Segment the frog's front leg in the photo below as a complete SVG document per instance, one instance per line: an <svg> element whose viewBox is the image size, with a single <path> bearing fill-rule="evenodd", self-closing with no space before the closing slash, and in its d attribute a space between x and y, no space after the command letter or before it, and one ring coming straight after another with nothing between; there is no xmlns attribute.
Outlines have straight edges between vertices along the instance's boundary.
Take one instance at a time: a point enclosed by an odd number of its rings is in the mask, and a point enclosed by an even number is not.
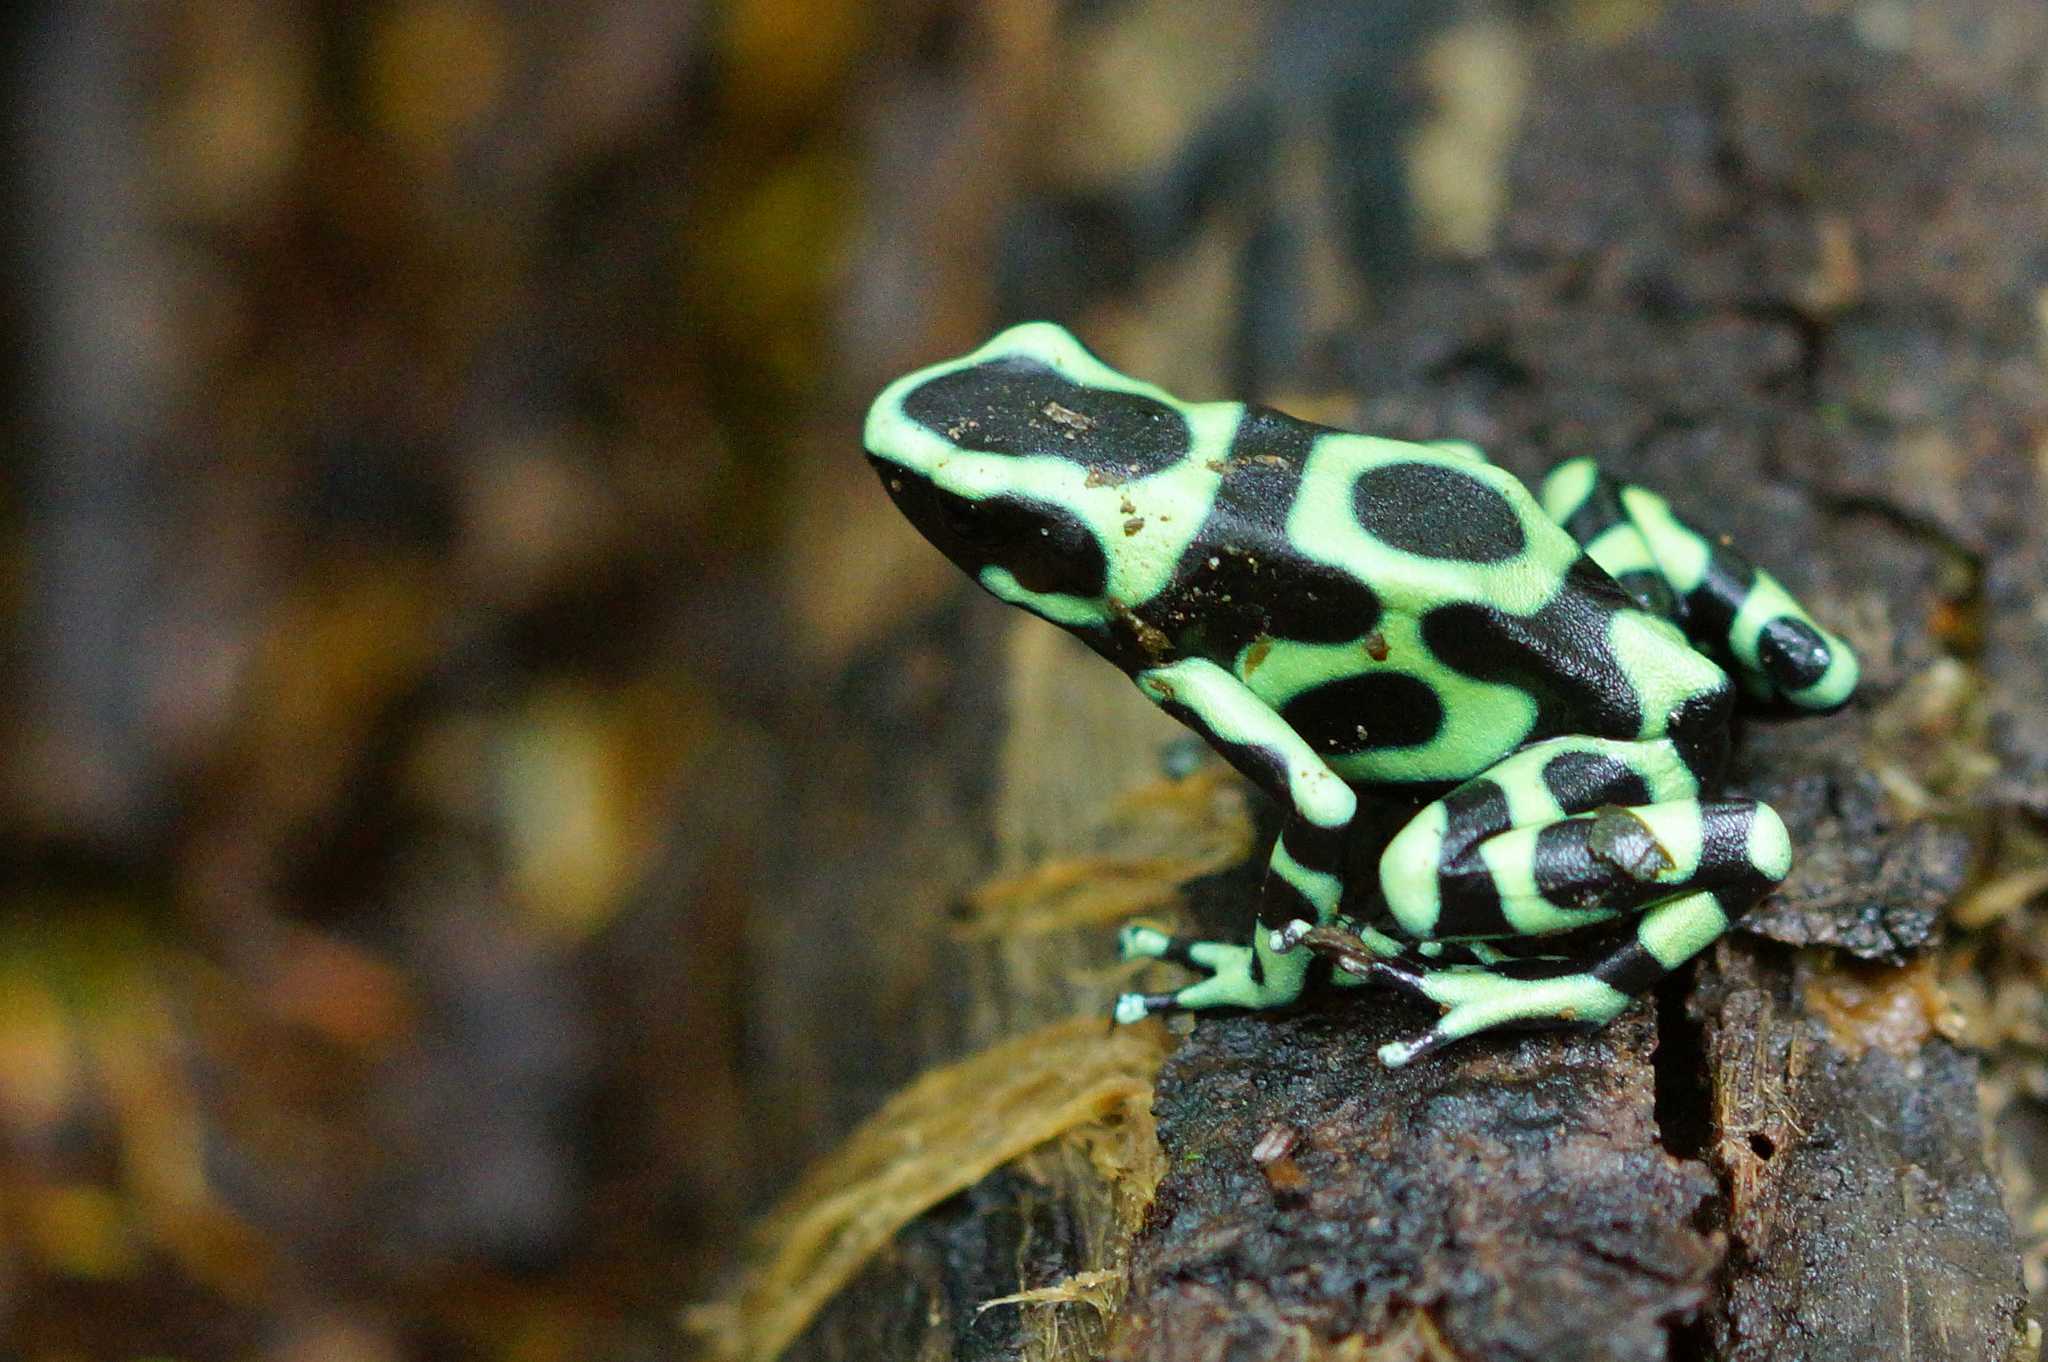
<svg viewBox="0 0 2048 1362"><path fill-rule="evenodd" d="M1790 845L1782 823L1768 806L1744 799L1701 801L1696 778L1673 743L1560 738L1523 749L1421 811L1391 841L1381 859L1381 886L1394 921L1415 940L1481 941L1561 935L1640 911L1631 938L1598 961L1500 959L1490 963L1432 966L1411 956L1370 961L1373 974L1447 1009L1428 1033L1382 1049L1382 1060L1396 1066L1467 1035L1506 1024L1599 1025L1611 1020L1635 997L1718 936L1789 870ZM1325 948L1345 969L1344 955Z"/></svg>
<svg viewBox="0 0 2048 1362"><path fill-rule="evenodd" d="M1292 1002L1302 991L1310 954L1275 939L1274 929L1297 918L1328 922L1342 897L1346 844L1357 806L1356 795L1279 715L1226 669L1206 659L1188 659L1137 674L1136 683L1156 704L1200 733L1232 764L1275 798L1289 814L1269 860L1258 909L1259 927L1249 944L1190 941L1141 927L1127 927L1119 940L1125 958L1164 958L1207 971L1210 977L1171 993L1121 995L1116 1006L1117 1020L1130 1022L1152 1013L1226 1006L1262 1009Z"/></svg>

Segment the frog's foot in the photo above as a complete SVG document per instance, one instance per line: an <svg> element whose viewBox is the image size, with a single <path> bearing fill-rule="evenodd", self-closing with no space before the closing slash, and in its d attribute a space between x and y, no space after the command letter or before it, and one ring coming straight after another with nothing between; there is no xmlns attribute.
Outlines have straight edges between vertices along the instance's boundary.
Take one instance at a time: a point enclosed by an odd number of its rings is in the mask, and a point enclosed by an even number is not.
<svg viewBox="0 0 2048 1362"><path fill-rule="evenodd" d="M1149 927L1127 926L1120 932L1119 945L1124 959L1163 959L1206 973L1207 977L1176 991L1155 994L1125 993L1116 1000L1114 1015L1118 1023L1132 1023L1148 1015L1223 1007L1258 1009L1282 1006L1295 1000L1301 991L1306 955L1277 956L1261 944L1251 946L1173 936Z"/></svg>
<svg viewBox="0 0 2048 1362"><path fill-rule="evenodd" d="M1461 966L1426 973L1418 980L1417 993L1447 1010L1434 1026L1416 1037L1383 1045L1378 1056L1387 1067L1400 1067L1453 1042L1490 1029L1506 1026L1595 1029L1614 1019L1633 998L1582 967L1572 973L1538 978L1518 978L1501 975L1486 967Z"/></svg>
<svg viewBox="0 0 2048 1362"><path fill-rule="evenodd" d="M1206 944L1194 938L1173 935L1148 926L1129 924L1121 928L1118 935L1119 957L1126 961L1142 959L1161 959L1193 968L1201 968L1194 956L1195 948Z"/></svg>
<svg viewBox="0 0 2048 1362"><path fill-rule="evenodd" d="M1367 927L1362 933L1347 926L1317 926L1297 920L1274 934L1274 947L1298 945L1331 962L1349 982L1379 984L1447 1010L1437 1024L1421 1035L1380 1047L1379 1056L1390 1067L1399 1067L1459 1039L1494 1027L1512 1024L1594 1028L1615 1017L1630 998L1588 970L1585 963L1559 957L1509 958L1480 943L1448 943L1437 948L1440 957L1462 960L1454 964L1434 964L1418 946L1408 947Z"/></svg>
<svg viewBox="0 0 2048 1362"><path fill-rule="evenodd" d="M1712 892L1693 892L1672 898L1647 910L1630 934L1597 960L1578 961L1557 957L1540 957L1418 971L1414 992L1446 1010L1437 1023L1421 1036L1381 1047L1380 1059L1395 1068L1462 1038L1502 1026L1579 1029L1596 1029L1617 1017L1633 1000L1722 935L1731 923L1730 901Z"/></svg>

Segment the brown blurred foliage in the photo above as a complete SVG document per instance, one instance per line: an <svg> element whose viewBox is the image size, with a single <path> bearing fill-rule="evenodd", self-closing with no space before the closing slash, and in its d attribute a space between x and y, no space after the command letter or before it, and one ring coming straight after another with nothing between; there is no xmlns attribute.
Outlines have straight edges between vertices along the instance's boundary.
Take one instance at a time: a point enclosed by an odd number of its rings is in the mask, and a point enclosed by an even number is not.
<svg viewBox="0 0 2048 1362"><path fill-rule="evenodd" d="M921 19L849 0L609 0L559 8L484 0L188 0L30 4L6 22L14 278L6 294L9 459L0 471L0 603L7 630L0 841L0 1334L11 1357L669 1357L684 1347L674 1322L764 1183L743 1131L738 996L751 855L783 767L776 708L798 661L777 581L803 460L850 454L853 405L829 386L836 288L863 201L855 93L899 24Z"/></svg>

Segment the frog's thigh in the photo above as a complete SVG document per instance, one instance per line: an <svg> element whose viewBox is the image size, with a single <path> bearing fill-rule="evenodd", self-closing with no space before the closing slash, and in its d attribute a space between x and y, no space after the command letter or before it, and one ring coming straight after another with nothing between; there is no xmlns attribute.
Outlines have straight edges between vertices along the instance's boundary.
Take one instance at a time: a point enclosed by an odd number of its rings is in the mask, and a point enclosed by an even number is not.
<svg viewBox="0 0 2048 1362"><path fill-rule="evenodd" d="M1669 741L1640 742L1564 737L1533 745L1510 756L1420 811L1389 843L1380 860L1381 886L1391 913L1405 932L1418 939L1511 937L1562 930L1614 915L1612 911L1581 912L1567 920L1554 914L1519 920L1508 911L1512 900L1527 901L1537 882L1534 850L1509 841L1492 850L1488 844L1519 829L1545 829L1568 818L1606 805L1641 806L1690 800L1699 784Z"/></svg>
<svg viewBox="0 0 2048 1362"><path fill-rule="evenodd" d="M1746 908L1784 878L1790 863L1789 839L1780 819L1770 807L1745 799L1705 801L1689 798L1629 807L1613 805L1541 825L1509 829L1481 843L1463 882L1490 881L1492 897L1485 901L1511 935L1542 936L1602 921L1690 890L1711 889Z"/></svg>

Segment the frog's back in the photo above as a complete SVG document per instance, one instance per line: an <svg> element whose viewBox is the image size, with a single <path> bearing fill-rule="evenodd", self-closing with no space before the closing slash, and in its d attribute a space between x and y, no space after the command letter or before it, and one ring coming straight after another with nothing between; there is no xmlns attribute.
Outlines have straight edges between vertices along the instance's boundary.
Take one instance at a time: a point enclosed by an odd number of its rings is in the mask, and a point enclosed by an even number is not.
<svg viewBox="0 0 2048 1362"><path fill-rule="evenodd" d="M1567 733L1633 738L1661 733L1666 713L1649 711L1726 682L1667 625L1647 615L1541 508L1518 480L1461 447L1411 444L1334 431L1248 408L1208 519L1168 588L1147 610L1182 646L1228 666L1348 779L1360 784L1438 783L1470 777L1527 741Z"/></svg>
<svg viewBox="0 0 2048 1362"><path fill-rule="evenodd" d="M1515 479L1465 446L1412 444L1351 434L1237 403L1188 403L1112 371L1055 326L1014 327L973 354L900 379L875 401L865 438L871 455L906 516L989 591L1069 629L1133 676L1195 657L1224 666L1345 778L1359 784L1446 782L1473 775L1527 740L1565 733L1630 738L1657 736L1672 709L1697 689L1727 683L1670 625L1642 612Z"/></svg>
<svg viewBox="0 0 2048 1362"><path fill-rule="evenodd" d="M1463 445L1420 444L1331 430L1315 439L1288 522L1288 535L1332 565L1373 583L1388 606L1416 615L1448 601L1487 599L1510 609L1530 608L1550 595L1581 554L1577 543L1548 517L1520 481Z"/></svg>
<svg viewBox="0 0 2048 1362"><path fill-rule="evenodd" d="M1293 537L1289 519L1302 494L1304 476L1320 440L1338 433L1265 408L1240 407L1225 457L1205 465L1214 485L1204 490L1205 514L1160 591L1141 605L1139 614L1171 640L1176 655L1206 657L1233 669L1259 642L1344 643L1360 639L1374 628L1385 607L1373 586Z"/></svg>

